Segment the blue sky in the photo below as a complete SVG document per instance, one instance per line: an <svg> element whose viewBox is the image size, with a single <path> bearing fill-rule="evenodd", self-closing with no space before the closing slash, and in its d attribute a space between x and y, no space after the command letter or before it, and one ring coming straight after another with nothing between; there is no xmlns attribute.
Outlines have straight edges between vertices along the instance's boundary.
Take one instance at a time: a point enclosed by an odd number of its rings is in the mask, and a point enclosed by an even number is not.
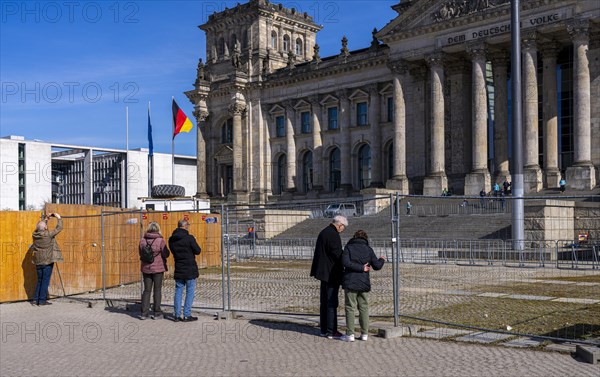
<svg viewBox="0 0 600 377"><path fill-rule="evenodd" d="M147 147L147 107L150 100L155 152L171 153L171 96L194 123L194 130L188 134L179 134L175 140L175 154L195 155L195 120L192 115L193 107L182 92L193 89L198 58L206 56L204 32L197 28L212 12L234 7L238 1L4 1L0 2L0 79L1 83L0 136L17 135L49 142L125 149L126 143L126 106L129 114L129 148ZM309 14L325 28L316 35L322 57L339 54L342 36L347 35L350 50L369 47L373 27L380 29L397 15L390 7L400 1L375 0L371 1L312 1L273 1Z"/></svg>

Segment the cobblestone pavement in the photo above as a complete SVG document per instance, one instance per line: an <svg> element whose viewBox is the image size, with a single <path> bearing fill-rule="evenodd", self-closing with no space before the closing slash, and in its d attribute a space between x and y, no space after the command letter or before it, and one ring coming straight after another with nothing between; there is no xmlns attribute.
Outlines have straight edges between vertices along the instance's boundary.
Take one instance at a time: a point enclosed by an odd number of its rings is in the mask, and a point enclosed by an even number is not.
<svg viewBox="0 0 600 377"><path fill-rule="evenodd" d="M319 337L317 327L298 324L268 321L250 318L217 321L210 315L200 315L198 322L176 323L166 319L139 321L135 313L116 308L105 308L99 303L90 309L81 303L74 303L58 300L53 305L42 307L21 303L0 305L0 375L72 375L113 376L125 375L162 376L200 375L221 376L314 376L332 375L347 376L361 375L396 376L600 376L600 365L585 364L567 354L411 338L384 339L372 336L367 342L348 343Z"/></svg>

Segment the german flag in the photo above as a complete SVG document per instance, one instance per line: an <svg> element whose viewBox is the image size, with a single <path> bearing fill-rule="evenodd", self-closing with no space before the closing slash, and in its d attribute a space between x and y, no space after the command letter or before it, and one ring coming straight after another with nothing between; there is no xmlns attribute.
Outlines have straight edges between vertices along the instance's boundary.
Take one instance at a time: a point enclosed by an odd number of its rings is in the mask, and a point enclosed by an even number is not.
<svg viewBox="0 0 600 377"><path fill-rule="evenodd" d="M173 118L173 127L174 125L173 134L173 138L181 132L190 132L193 127L193 125L190 120L180 108L177 104L173 98L172 104Z"/></svg>

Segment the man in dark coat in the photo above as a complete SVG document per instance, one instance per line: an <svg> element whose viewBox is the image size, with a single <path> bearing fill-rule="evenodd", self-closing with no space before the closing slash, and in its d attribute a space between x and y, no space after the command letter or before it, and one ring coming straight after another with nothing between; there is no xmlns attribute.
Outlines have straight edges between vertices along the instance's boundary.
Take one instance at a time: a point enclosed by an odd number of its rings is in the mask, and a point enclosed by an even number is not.
<svg viewBox="0 0 600 377"><path fill-rule="evenodd" d="M201 254L201 249L193 236L189 234L188 230L190 225L187 220L180 220L177 227L169 239L169 247L174 258L175 269L174 273L175 285L174 310L174 320L187 322L199 319L191 315L191 309L194 298L196 279L199 276L198 267L194 256ZM181 318L181 306L184 286L186 289L185 301L183 309L183 318Z"/></svg>
<svg viewBox="0 0 600 377"><path fill-rule="evenodd" d="M342 250L342 243L339 233L343 232L348 226L348 220L343 216L339 215L334 217L332 223L320 232L317 239L310 275L321 281L320 294L320 322L321 336L326 336L331 339L336 338L341 338L342 334L337 330L337 322L338 294L343 274L343 269L341 261Z"/></svg>

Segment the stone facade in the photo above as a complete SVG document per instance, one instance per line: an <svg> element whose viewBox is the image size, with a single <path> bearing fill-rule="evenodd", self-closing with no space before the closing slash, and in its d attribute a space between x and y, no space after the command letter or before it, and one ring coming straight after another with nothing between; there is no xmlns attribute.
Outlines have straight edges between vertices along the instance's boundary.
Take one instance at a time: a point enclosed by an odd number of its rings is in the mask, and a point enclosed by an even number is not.
<svg viewBox="0 0 600 377"><path fill-rule="evenodd" d="M427 0L404 1L393 7L399 15L373 34L373 42L362 50L348 51L346 38L341 38L340 54L321 58L315 35L322 29L309 16L264 0L254 0L212 15L200 28L206 32L206 64L200 60L194 89L185 93L194 105L198 124L198 196L222 197L237 203L266 203L272 200L341 197L357 194L366 189L389 188L401 193L439 195L445 187L457 194L477 195L482 188L489 191L493 183L511 179L510 152L512 140L510 61L510 1L500 0L462 2ZM600 91L599 42L600 2L564 0L522 0L523 169L525 193L556 187L562 175L572 189L590 189L596 186L600 161L600 107L594 101Z"/></svg>

